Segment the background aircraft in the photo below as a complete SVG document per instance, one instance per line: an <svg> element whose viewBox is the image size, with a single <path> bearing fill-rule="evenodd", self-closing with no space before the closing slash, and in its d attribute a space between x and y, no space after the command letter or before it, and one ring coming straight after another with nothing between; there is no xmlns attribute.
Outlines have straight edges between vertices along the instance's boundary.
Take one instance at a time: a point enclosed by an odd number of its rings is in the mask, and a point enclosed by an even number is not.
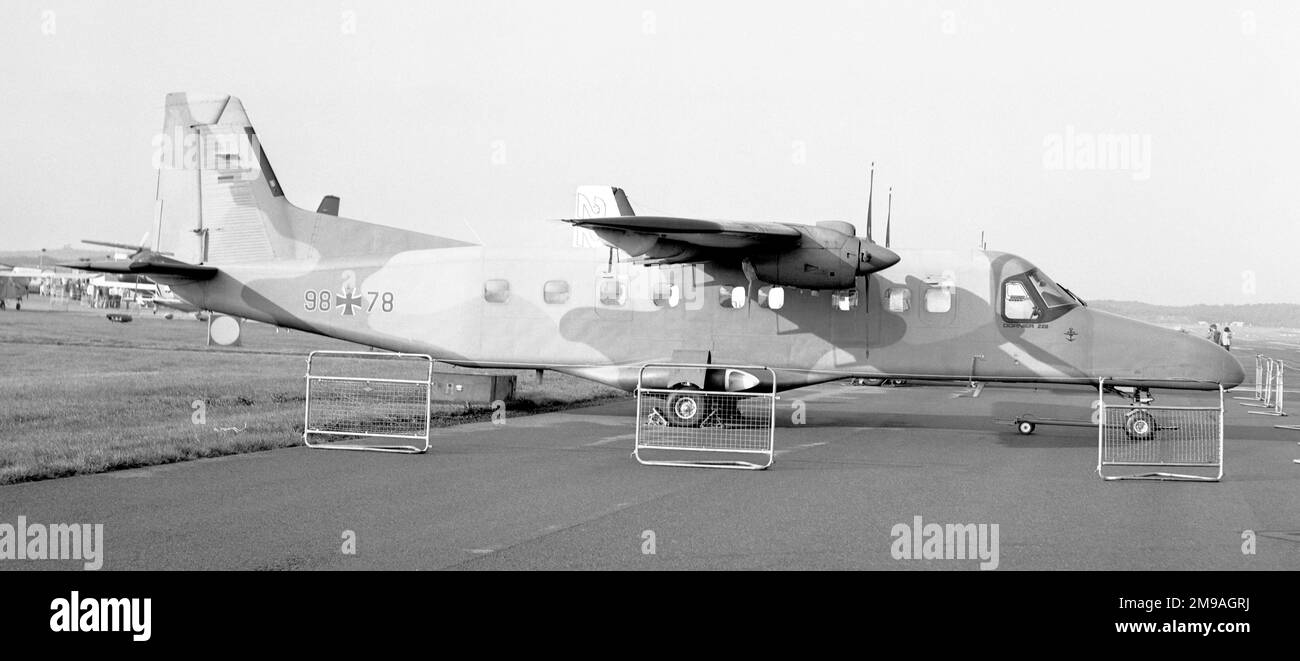
<svg viewBox="0 0 1300 661"><path fill-rule="evenodd" d="M612 188L579 190L577 219L555 223L544 240L473 243L338 217L336 200L314 212L290 204L237 97L175 93L166 98L164 132L171 144L159 172L156 244L125 261L73 265L93 270L147 275L201 308L395 351L426 353L448 363L474 367L552 369L631 390L646 362L768 366L775 371L778 390L852 377L1085 385L1094 387L1101 378L1145 401L1155 387L1203 390L1239 385L1244 375L1235 360L1207 340L1090 309L1026 258L995 251L893 250L860 236L850 222L743 222L635 215L624 194ZM682 391L668 407L671 422L689 425L702 410L692 393L702 388L746 389L768 387L758 375L705 367L654 372L646 385Z"/></svg>

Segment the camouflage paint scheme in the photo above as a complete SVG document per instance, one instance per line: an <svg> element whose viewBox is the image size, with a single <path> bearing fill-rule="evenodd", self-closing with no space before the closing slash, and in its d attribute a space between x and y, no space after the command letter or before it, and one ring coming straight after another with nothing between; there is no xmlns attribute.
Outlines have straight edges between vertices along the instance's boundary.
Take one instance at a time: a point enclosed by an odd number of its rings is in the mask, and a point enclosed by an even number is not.
<svg viewBox="0 0 1300 661"><path fill-rule="evenodd" d="M739 264L712 263L646 267L616 256L586 230L550 220L546 239L508 247L491 247L304 210L287 202L239 100L233 97L168 94L164 135L178 142L191 132L204 148L192 159L160 165L156 250L170 250L180 264L167 274L144 258L140 268L200 308L395 351L426 353L448 363L477 367L552 369L632 390L642 364L671 361L681 351L708 352L712 363L771 366L782 390L851 376L1094 385L1100 377L1117 386L1210 389L1237 386L1245 376L1231 355L1204 339L1094 310L1076 303L1051 309L1050 322L1012 323L1002 317L1003 280L1035 270L1033 263L1015 255L991 251L898 251L899 263L857 279L856 306L844 311L832 305L832 292L784 288L785 305L776 311L759 304L759 282L749 283ZM656 305L649 293L666 278L678 283L677 305ZM625 283L623 305L600 303L601 283L613 277ZM745 286L748 302L738 309L719 305L723 287ZM889 311L886 291L906 287L911 291L909 310ZM548 280L568 283L567 301L547 304L542 295ZM946 312L928 312L925 296L936 287L951 299ZM231 157L232 147L210 147L225 139L243 140L254 156ZM487 281L509 283L504 302L487 301ZM217 270L188 270L193 263Z"/></svg>

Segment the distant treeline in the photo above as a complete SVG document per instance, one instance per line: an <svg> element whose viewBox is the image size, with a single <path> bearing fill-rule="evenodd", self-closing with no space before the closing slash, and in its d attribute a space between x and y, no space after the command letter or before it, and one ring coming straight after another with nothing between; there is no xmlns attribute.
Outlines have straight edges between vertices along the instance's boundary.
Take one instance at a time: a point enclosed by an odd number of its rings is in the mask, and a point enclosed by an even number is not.
<svg viewBox="0 0 1300 661"><path fill-rule="evenodd" d="M60 263L70 263L85 259L111 259L115 250L111 248L100 248L91 250L68 248L49 249L43 255L41 251L0 251L0 263L12 266L29 267L44 266L48 268Z"/></svg>
<svg viewBox="0 0 1300 661"><path fill-rule="evenodd" d="M1097 300L1088 302L1094 308L1141 320L1160 323L1173 323L1193 325L1200 321L1218 324L1240 322L1255 326L1300 328L1300 304L1268 303L1263 304L1162 306L1132 301Z"/></svg>

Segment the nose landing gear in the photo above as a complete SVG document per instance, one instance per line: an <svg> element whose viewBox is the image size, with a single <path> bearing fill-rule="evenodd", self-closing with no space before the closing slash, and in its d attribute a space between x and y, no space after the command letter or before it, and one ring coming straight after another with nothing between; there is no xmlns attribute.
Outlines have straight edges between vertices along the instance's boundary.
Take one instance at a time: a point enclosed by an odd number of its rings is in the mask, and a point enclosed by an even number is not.
<svg viewBox="0 0 1300 661"><path fill-rule="evenodd" d="M1135 407L1125 414L1124 425L1125 434L1132 440L1137 441L1153 440L1159 427L1152 413L1143 409L1155 401L1148 388L1136 388L1127 393L1124 389L1117 389L1116 392L1132 400Z"/></svg>

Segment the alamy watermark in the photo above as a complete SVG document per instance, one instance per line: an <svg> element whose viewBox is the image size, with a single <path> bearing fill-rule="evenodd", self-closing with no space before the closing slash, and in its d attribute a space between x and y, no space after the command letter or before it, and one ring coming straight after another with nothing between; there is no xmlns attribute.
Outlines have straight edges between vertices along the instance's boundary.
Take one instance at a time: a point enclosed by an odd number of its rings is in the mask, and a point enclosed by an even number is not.
<svg viewBox="0 0 1300 661"><path fill-rule="evenodd" d="M1134 181L1146 181L1151 177L1152 155L1152 138L1151 134L1104 133L1076 132L1074 125L1067 125L1063 133L1050 133L1043 138L1043 166L1048 171L1113 171L1128 172Z"/></svg>
<svg viewBox="0 0 1300 661"><path fill-rule="evenodd" d="M28 523L26 516L18 516L16 525L5 522L0 524L0 560L81 560L85 570L99 570L103 564L103 524L55 523L50 524Z"/></svg>
<svg viewBox="0 0 1300 661"><path fill-rule="evenodd" d="M922 516L918 515L913 518L912 524L900 523L894 525L890 533L894 540L891 545L891 556L897 560L980 560L979 569L984 570L995 570L999 565L999 524L952 524L924 523Z"/></svg>

